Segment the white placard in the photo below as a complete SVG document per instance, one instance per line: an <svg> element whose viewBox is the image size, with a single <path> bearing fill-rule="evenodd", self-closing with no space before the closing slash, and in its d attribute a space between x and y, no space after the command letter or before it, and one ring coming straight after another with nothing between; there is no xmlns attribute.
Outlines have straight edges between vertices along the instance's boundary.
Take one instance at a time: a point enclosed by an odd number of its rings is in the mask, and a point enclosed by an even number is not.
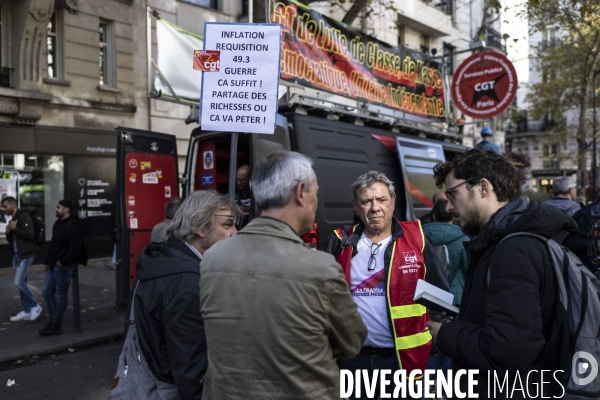
<svg viewBox="0 0 600 400"><path fill-rule="evenodd" d="M202 131L212 130L219 131L274 134L278 99L278 88L280 69L281 25L273 24L205 23L204 50L220 50L220 67L218 72L203 72L202 82L200 116Z"/></svg>

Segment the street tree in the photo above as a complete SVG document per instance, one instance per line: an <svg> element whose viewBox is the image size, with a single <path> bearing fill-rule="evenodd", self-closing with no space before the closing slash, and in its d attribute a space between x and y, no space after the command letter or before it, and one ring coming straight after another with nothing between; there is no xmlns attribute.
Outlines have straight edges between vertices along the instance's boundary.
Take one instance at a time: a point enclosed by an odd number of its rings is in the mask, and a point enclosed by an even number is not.
<svg viewBox="0 0 600 400"><path fill-rule="evenodd" d="M531 103L530 114L535 119L543 119L547 129L556 141L564 140L570 131L574 133L577 144L577 166L580 173L586 170L586 155L589 145L587 138L588 125L587 121L590 96L594 78L594 71L600 67L600 5L597 0L529 0L526 5L525 15L529 18L531 28L541 32L547 32L550 28L557 31L556 39L543 41L537 50L539 55L537 66L543 80L532 85L528 99ZM566 116L567 111L577 109L577 118L574 126L569 126Z"/></svg>

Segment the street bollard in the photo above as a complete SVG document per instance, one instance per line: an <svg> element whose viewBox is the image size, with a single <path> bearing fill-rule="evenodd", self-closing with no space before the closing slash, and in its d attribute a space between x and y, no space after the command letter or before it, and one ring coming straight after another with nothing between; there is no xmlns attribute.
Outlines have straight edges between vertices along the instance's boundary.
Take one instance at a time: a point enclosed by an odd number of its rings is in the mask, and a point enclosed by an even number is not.
<svg viewBox="0 0 600 400"><path fill-rule="evenodd" d="M81 332L80 319L80 300L79 291L78 270L78 266L76 266L72 276L73 290L73 297L74 319L74 326L76 332Z"/></svg>

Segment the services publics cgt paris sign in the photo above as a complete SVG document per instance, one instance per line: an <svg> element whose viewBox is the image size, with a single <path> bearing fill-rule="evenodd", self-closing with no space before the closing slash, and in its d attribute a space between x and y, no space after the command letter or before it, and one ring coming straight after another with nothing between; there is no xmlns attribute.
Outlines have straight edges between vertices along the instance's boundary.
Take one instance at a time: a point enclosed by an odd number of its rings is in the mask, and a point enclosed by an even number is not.
<svg viewBox="0 0 600 400"><path fill-rule="evenodd" d="M503 54L490 51L485 51L473 55L466 59L458 68L453 78L452 87L452 95L456 106L466 115L478 119L489 119L499 114L507 108L515 97L518 84L516 72L513 65Z"/></svg>

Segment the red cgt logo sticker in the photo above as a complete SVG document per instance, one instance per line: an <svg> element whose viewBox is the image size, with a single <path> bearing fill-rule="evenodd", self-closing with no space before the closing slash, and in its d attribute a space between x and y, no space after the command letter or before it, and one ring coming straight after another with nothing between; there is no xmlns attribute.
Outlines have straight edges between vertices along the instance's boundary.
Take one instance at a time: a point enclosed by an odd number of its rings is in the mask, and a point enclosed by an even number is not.
<svg viewBox="0 0 600 400"><path fill-rule="evenodd" d="M220 64L220 51L216 50L195 50L194 52L193 69L204 72L219 72Z"/></svg>

